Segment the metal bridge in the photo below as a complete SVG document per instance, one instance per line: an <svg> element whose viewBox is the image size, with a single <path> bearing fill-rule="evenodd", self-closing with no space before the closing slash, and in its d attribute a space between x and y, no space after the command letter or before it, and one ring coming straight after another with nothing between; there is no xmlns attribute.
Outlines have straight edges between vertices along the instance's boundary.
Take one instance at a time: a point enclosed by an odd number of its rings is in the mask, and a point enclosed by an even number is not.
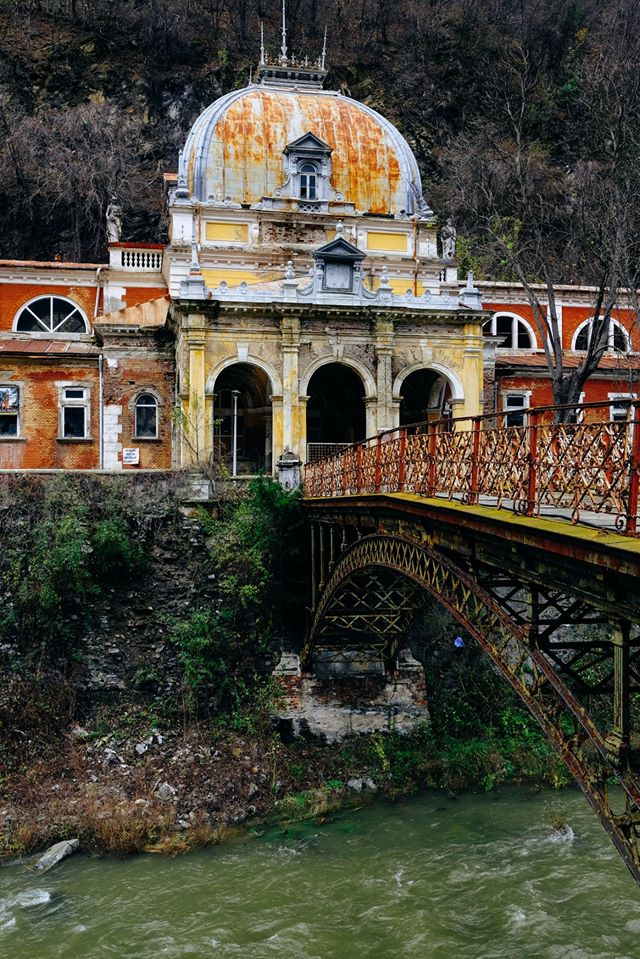
<svg viewBox="0 0 640 959"><path fill-rule="evenodd" d="M535 409L515 423L508 413L419 424L381 434L305 467L304 504L311 526L312 612L302 664L311 671L316 649L377 648L392 672L400 645L419 611L432 599L443 605L477 641L536 718L581 787L636 881L640 883L640 628L640 549L638 505L640 482L640 401L627 401L625 417L612 422L609 405Z"/></svg>

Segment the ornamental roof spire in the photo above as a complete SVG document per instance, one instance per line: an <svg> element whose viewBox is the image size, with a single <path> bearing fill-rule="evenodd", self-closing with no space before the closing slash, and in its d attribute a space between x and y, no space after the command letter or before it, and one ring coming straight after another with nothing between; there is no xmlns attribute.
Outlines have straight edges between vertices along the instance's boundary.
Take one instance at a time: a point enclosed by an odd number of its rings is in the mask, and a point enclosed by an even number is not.
<svg viewBox="0 0 640 959"><path fill-rule="evenodd" d="M287 37L286 0L282 0L281 48L278 58L269 56L265 46L263 21L260 25L260 61L256 74L256 82L263 85L293 88L309 90L322 88L327 72L326 64L327 46L327 30L325 26L322 54L315 58L290 56Z"/></svg>

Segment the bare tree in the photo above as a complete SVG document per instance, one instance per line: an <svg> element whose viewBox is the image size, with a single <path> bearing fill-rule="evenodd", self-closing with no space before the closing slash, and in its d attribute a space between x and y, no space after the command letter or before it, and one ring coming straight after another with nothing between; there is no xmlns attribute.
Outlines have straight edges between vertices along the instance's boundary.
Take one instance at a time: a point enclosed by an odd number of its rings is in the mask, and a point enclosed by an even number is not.
<svg viewBox="0 0 640 959"><path fill-rule="evenodd" d="M577 404L585 382L597 368L609 344L612 315L626 281L630 282L636 241L632 232L640 211L637 185L640 165L636 142L640 105L637 81L603 63L590 63L591 73L579 77L574 109L591 113L591 130L582 117L582 135L589 134L581 155L561 164L541 134L546 119L541 104L552 95L547 79L520 44L512 45L497 68L490 118L461 135L447 153L449 202L460 224L478 241L490 273L520 281L528 299L552 381L554 403ZM568 282L586 282L594 288L590 334L577 368L566 368L556 286ZM570 142L571 129L563 133Z"/></svg>

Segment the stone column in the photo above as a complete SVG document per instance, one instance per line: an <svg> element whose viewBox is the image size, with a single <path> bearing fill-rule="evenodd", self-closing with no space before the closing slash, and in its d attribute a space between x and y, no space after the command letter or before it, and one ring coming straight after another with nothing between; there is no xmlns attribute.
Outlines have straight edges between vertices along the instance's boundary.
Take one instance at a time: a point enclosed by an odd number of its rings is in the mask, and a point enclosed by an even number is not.
<svg viewBox="0 0 640 959"><path fill-rule="evenodd" d="M394 331L392 319L387 318L379 318L374 321L374 341L376 357L377 402L376 417L376 430L392 429L394 425L394 413L392 391L393 384L392 371L392 364Z"/></svg>

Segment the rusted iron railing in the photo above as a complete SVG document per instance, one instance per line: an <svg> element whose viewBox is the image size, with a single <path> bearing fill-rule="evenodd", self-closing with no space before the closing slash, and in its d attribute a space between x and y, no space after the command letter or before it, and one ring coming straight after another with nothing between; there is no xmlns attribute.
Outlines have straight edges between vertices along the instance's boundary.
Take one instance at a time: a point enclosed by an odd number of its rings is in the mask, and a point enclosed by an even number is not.
<svg viewBox="0 0 640 959"><path fill-rule="evenodd" d="M308 498L404 492L431 497L444 497L467 504L509 508L526 516L555 515L637 536L640 481L640 400L614 400L618 418L612 420L612 403L594 403L573 407L546 407L421 423L384 432L305 467L304 494ZM561 417L572 422L557 422Z"/></svg>

